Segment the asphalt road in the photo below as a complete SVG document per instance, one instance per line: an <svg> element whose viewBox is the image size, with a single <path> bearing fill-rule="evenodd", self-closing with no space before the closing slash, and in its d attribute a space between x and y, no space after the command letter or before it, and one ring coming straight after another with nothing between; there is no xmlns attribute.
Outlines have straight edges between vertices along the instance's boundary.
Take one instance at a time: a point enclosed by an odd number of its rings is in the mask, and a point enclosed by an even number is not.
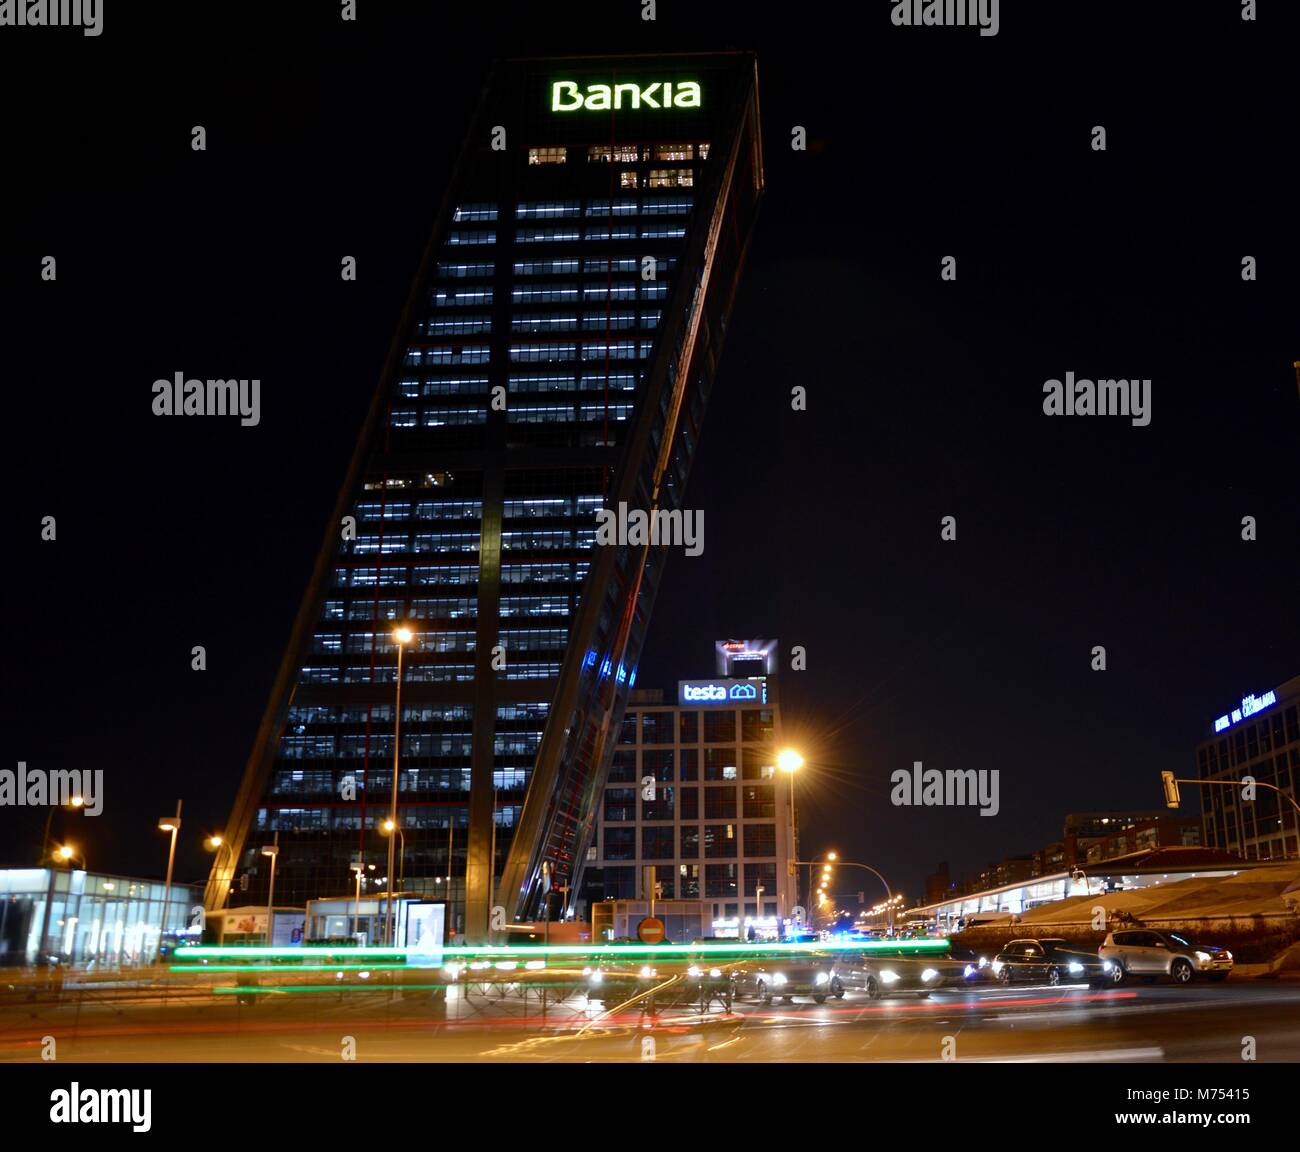
<svg viewBox="0 0 1300 1152"><path fill-rule="evenodd" d="M281 1062L340 1061L349 1051L357 1061L780 1061L1224 1061L1239 1062L1250 1039L1258 1062L1300 1061L1300 984L1245 982L1220 985L1135 985L1112 990L1026 986L935 992L930 998L875 1001L851 992L841 1001L735 1005L730 1015L716 1007L706 1016L675 1009L644 1017L635 1005L588 1006L578 996L557 1007L549 1002L544 1020L538 998L454 997L444 1009L425 998L394 998L367 990L349 994L301 992L260 998L256 1005L241 1005L232 997L149 1000L108 1004L7 1004L0 1008L0 1061L40 1061L45 1036L55 1037L58 1061Z"/></svg>

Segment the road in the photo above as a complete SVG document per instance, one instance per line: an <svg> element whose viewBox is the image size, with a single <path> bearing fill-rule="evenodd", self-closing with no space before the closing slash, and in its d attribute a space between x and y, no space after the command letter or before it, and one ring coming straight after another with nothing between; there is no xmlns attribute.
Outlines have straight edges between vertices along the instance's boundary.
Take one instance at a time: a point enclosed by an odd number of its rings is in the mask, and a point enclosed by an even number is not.
<svg viewBox="0 0 1300 1152"><path fill-rule="evenodd" d="M0 1061L39 1061L44 1036L54 1036L61 1061L276 1062L340 1061L349 1049L357 1061L777 1061L1224 1061L1239 1062L1250 1037L1258 1062L1300 1061L1300 985L1296 984L1242 981L1219 985L1139 985L1100 990L1023 986L935 992L930 998L875 1001L851 992L841 1001L735 1005L730 1015L715 1007L706 1017L676 1009L644 1018L635 1005L600 1007L575 998L542 1014L538 1000L453 998L444 1008L425 998L390 998L382 991L264 996L253 1006L239 1004L232 996L95 1004L10 1004L0 1007Z"/></svg>

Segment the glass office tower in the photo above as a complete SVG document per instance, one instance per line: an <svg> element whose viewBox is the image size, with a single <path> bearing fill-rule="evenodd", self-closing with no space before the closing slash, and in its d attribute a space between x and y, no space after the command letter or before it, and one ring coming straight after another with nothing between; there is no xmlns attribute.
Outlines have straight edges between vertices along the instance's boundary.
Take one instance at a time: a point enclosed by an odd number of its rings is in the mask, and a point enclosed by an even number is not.
<svg viewBox="0 0 1300 1152"><path fill-rule="evenodd" d="M738 54L526 60L498 63L484 91L370 409L257 737L206 894L209 907L266 899L269 859L259 851L276 840L276 903L354 892L359 864L364 891L402 890L449 898L452 928L481 938L495 904L512 920L539 914L543 888L566 886L585 851L665 558L663 546L596 543L599 509L679 510L763 182L755 59ZM393 783L398 624L413 632L402 656L397 877L388 878L384 833Z"/></svg>

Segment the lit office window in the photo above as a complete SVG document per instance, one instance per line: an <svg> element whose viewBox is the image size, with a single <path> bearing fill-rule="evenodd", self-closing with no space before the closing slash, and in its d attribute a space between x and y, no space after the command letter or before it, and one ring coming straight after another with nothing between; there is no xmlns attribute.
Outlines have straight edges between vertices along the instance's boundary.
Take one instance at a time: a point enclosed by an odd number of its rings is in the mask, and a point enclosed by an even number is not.
<svg viewBox="0 0 1300 1152"><path fill-rule="evenodd" d="M563 147L537 147L528 149L528 165L553 164L564 164L567 159L567 149Z"/></svg>

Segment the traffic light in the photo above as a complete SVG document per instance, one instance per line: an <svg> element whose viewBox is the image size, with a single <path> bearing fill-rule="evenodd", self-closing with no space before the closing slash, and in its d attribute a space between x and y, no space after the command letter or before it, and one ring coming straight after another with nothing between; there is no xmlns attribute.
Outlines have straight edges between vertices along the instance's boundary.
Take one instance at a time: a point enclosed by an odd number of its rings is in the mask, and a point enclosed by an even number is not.
<svg viewBox="0 0 1300 1152"><path fill-rule="evenodd" d="M1167 808L1175 809L1180 806L1180 792L1178 783L1172 771L1162 771L1161 775Z"/></svg>

